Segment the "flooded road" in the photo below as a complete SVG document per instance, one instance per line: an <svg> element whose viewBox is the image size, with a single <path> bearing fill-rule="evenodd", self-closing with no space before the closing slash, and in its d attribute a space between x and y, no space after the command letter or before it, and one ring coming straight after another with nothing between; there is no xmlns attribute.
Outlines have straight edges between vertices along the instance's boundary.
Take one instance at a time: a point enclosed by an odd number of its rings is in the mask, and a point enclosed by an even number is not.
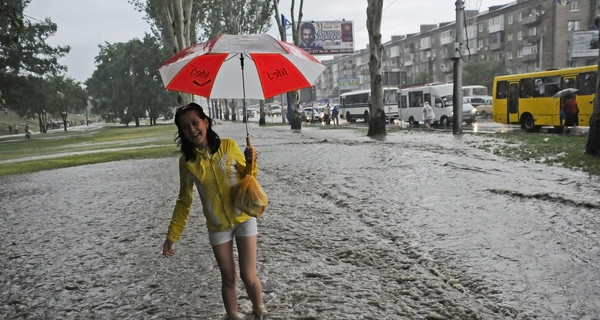
<svg viewBox="0 0 600 320"><path fill-rule="evenodd" d="M248 126L255 146L259 151L259 180L269 196L269 207L259 222L259 275L263 282L264 298L270 319L597 319L600 312L600 215L600 181L580 172L537 164L508 161L471 146L492 143L494 138L466 134L457 136L441 131L404 130L390 134L382 140L373 140L354 130L323 130L307 125L299 133L286 126L261 128L251 122ZM176 246L177 254L169 260L160 255L178 188L177 157L161 159L123 161L0 178L2 249L0 253L1 318L11 319L219 319L223 312L218 271L208 241L198 198L184 235ZM242 123L223 122L215 128L222 137L234 137L243 147L246 129ZM241 311L251 307L240 283Z"/></svg>

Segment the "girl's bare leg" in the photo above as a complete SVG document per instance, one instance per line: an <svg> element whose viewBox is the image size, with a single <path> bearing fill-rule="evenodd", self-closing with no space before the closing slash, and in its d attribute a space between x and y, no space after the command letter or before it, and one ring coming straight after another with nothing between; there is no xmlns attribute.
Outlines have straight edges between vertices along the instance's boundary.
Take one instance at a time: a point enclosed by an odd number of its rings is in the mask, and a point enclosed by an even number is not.
<svg viewBox="0 0 600 320"><path fill-rule="evenodd" d="M227 315L233 316L237 316L238 307L237 298L236 275L236 270L233 249L233 241L229 241L229 242L212 247L214 255L220 270L222 282L222 297Z"/></svg>
<svg viewBox="0 0 600 320"><path fill-rule="evenodd" d="M262 286L257 274L256 259L257 261L257 236L250 236L248 237L236 237L239 259L240 273L240 277L244 284L248 295L253 307L253 311L257 314L263 314L262 301Z"/></svg>

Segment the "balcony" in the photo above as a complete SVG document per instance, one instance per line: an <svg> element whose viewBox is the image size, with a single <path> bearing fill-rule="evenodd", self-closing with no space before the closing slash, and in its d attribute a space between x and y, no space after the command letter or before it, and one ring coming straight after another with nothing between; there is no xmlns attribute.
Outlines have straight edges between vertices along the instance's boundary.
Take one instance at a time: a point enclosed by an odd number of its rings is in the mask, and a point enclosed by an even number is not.
<svg viewBox="0 0 600 320"><path fill-rule="evenodd" d="M495 51L502 50L504 47L504 43L502 42L498 42L494 43L490 43L489 46L489 50L491 51Z"/></svg>
<svg viewBox="0 0 600 320"><path fill-rule="evenodd" d="M541 16L540 16L536 14L532 14L530 15L522 18L520 22L521 22L522 25L527 25L541 22Z"/></svg>

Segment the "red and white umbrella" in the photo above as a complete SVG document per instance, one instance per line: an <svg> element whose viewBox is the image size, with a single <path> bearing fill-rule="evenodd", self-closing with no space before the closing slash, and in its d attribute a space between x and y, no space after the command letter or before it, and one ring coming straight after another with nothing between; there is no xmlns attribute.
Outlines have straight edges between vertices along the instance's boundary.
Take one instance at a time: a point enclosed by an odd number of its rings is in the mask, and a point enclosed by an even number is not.
<svg viewBox="0 0 600 320"><path fill-rule="evenodd" d="M167 89L199 95L208 98L255 99L265 99L288 92L312 86L318 77L324 71L325 66L301 48L275 39L268 34L234 35L223 34L205 43L195 44L182 50L166 61L159 69L164 84Z"/></svg>

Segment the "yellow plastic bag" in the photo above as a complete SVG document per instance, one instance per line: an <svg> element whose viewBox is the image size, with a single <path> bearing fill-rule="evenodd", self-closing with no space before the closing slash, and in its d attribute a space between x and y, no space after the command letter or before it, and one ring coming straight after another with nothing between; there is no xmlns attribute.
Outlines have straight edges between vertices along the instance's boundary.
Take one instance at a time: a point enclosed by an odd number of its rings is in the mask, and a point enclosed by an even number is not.
<svg viewBox="0 0 600 320"><path fill-rule="evenodd" d="M234 197L235 197L234 206L244 212L251 216L257 217L261 217L265 210L268 203L268 199L266 194L256 179L251 175L246 175L240 182L233 187Z"/></svg>
<svg viewBox="0 0 600 320"><path fill-rule="evenodd" d="M234 186L232 190L234 198L234 206L249 215L255 217L261 217L265 210L268 203L268 197L256 179L251 173L253 160L247 164L246 175L239 183ZM250 139L248 136L246 140L248 146L251 148Z"/></svg>

